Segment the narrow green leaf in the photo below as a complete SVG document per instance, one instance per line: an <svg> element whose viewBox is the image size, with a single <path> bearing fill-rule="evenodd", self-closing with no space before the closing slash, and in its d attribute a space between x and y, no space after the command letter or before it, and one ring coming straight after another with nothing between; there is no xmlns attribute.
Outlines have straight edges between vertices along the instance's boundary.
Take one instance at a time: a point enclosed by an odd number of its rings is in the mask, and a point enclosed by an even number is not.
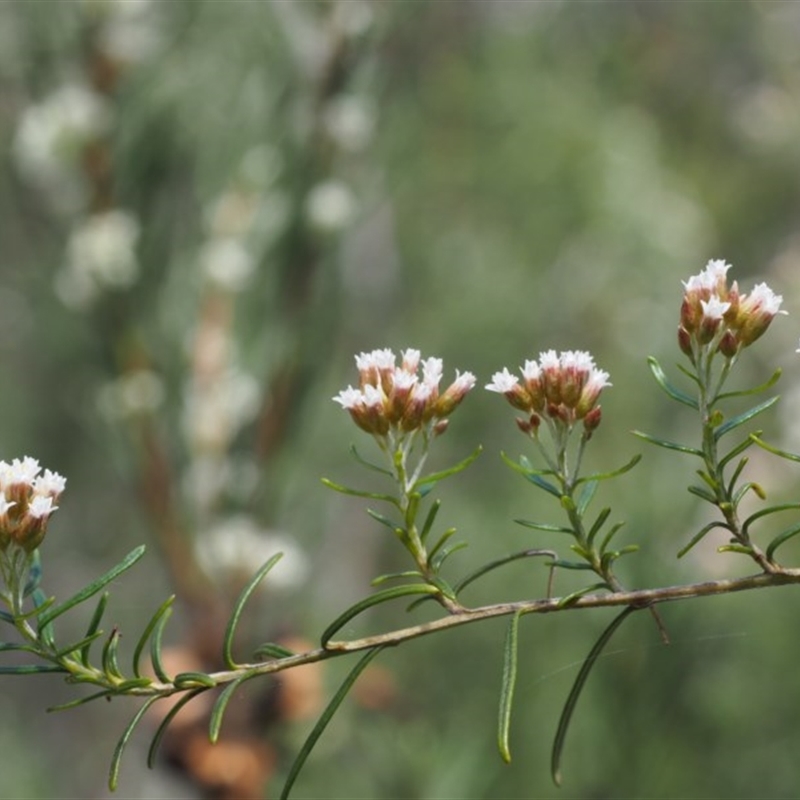
<svg viewBox="0 0 800 800"><path fill-rule="evenodd" d="M202 672L189 671L176 674L173 679L173 683L175 687L180 689L199 688L213 688L217 686L216 680L211 676Z"/></svg>
<svg viewBox="0 0 800 800"><path fill-rule="evenodd" d="M446 478L461 472L467 468L470 464L476 460L482 451L482 446L479 445L470 455L450 468L424 476L417 480L412 487L412 490L425 494L434 484Z"/></svg>
<svg viewBox="0 0 800 800"><path fill-rule="evenodd" d="M540 475L553 475L552 470L535 470L524 465L529 463L525 457L520 457L520 464L512 460L504 453L501 453L501 457L510 468L522 475L528 480L559 499L561 498L561 492L551 483L543 479Z"/></svg>
<svg viewBox="0 0 800 800"><path fill-rule="evenodd" d="M732 499L734 507L738 506L741 500L748 491L752 491L762 500L766 500L766 495L762 487L757 482L747 482L737 490Z"/></svg>
<svg viewBox="0 0 800 800"><path fill-rule="evenodd" d="M255 574L241 592L235 604L224 635L222 650L223 660L226 668L234 670L238 667L232 656L232 646L235 633L244 606L249 598L268 573L282 557L284 553L276 553Z"/></svg>
<svg viewBox="0 0 800 800"><path fill-rule="evenodd" d="M150 638L150 656L154 672L158 678L163 683L171 683L171 679L165 669L162 660L162 640L163 634L166 624L172 613L171 605L167 605L163 612L159 615Z"/></svg>
<svg viewBox="0 0 800 800"><path fill-rule="evenodd" d="M517 673L518 655L518 629L521 612L517 611L512 617L509 624L505 641L502 679L498 718L498 748L501 756L506 763L511 763L511 756L509 744L510 721Z"/></svg>
<svg viewBox="0 0 800 800"><path fill-rule="evenodd" d="M243 683L258 675L257 671L249 670L227 685L216 700L211 713L209 725L209 741L214 745L218 740L224 714L231 699Z"/></svg>
<svg viewBox="0 0 800 800"><path fill-rule="evenodd" d="M115 691L110 689L104 689L93 694L77 698L71 701L49 707L45 710L49 713L53 713L72 709L90 702L97 699L110 697L114 695Z"/></svg>
<svg viewBox="0 0 800 800"><path fill-rule="evenodd" d="M271 642L260 645L254 652L252 657L257 658L266 658L278 659L294 656L295 652L284 646Z"/></svg>
<svg viewBox="0 0 800 800"><path fill-rule="evenodd" d="M356 461L371 470L388 477L393 478L393 475L391 471L383 467L377 465L362 457L358 452L354 444L350 444L349 451Z"/></svg>
<svg viewBox="0 0 800 800"><path fill-rule="evenodd" d="M42 577L42 567L40 554L38 548L33 552L28 568L28 573L25 587L22 596L27 597L38 588Z"/></svg>
<svg viewBox="0 0 800 800"><path fill-rule="evenodd" d="M385 574L377 577L370 582L371 586L376 587L390 580L412 578L421 578L424 576L417 570L410 570L408 571Z"/></svg>
<svg viewBox="0 0 800 800"><path fill-rule="evenodd" d="M597 590L610 588L604 581L575 591L559 599L558 608L565 608L573 604L580 598Z"/></svg>
<svg viewBox="0 0 800 800"><path fill-rule="evenodd" d="M383 590L372 595L360 601L349 608L337 618L326 628L321 637L321 647L326 647L328 642L333 635L352 619L370 607L401 597L416 594L424 594L435 595L440 593L437 588L429 584L411 584Z"/></svg>
<svg viewBox="0 0 800 800"><path fill-rule="evenodd" d="M4 642L0 644L0 652L25 652L39 654L40 650L32 645L20 643L8 643Z"/></svg>
<svg viewBox="0 0 800 800"><path fill-rule="evenodd" d="M53 658L58 659L62 659L74 652L78 650L82 652L87 651L87 653L92 642L104 634L100 631L95 631L95 632L70 645L60 648L57 652L53 654Z"/></svg>
<svg viewBox="0 0 800 800"><path fill-rule="evenodd" d="M695 373L678 362L676 365L677 369L681 372L699 387L701 384L699 379Z"/></svg>
<svg viewBox="0 0 800 800"><path fill-rule="evenodd" d="M555 566L561 568L580 571L585 570L591 571L593 569L590 564L583 562L574 562L561 559L555 559L552 563Z"/></svg>
<svg viewBox="0 0 800 800"><path fill-rule="evenodd" d="M324 485L333 490L344 494L389 502L395 506L399 506L397 498L387 494L363 491L354 489L334 482L326 478L322 478L321 481Z"/></svg>
<svg viewBox="0 0 800 800"><path fill-rule="evenodd" d="M322 714L307 738L291 767L280 795L280 800L287 800L295 782L313 748L359 676L372 660L382 651L384 647L377 647L367 652L359 661L347 676Z"/></svg>
<svg viewBox="0 0 800 800"><path fill-rule="evenodd" d="M133 566L144 554L146 547L142 545L133 550L117 565L67 600L55 607L47 610L39 617L39 629L43 628L67 611L86 600L101 590L107 585Z"/></svg>
<svg viewBox="0 0 800 800"><path fill-rule="evenodd" d="M617 477L629 471L638 464L642 457L641 454L635 454L624 466L608 472L596 473L580 478L576 482L576 486L586 482L596 482Z"/></svg>
<svg viewBox="0 0 800 800"><path fill-rule="evenodd" d="M585 484L578 499L577 508L578 515L582 518L595 494L599 485L598 481L589 479Z"/></svg>
<svg viewBox="0 0 800 800"><path fill-rule="evenodd" d="M729 496L733 494L736 483L741 475L742 472L749 460L747 457L742 457L728 483L727 492Z"/></svg>
<svg viewBox="0 0 800 800"><path fill-rule="evenodd" d="M773 539L768 546L765 553L768 560L772 560L774 554L777 548L793 537L800 533L800 525L796 525L786 530Z"/></svg>
<svg viewBox="0 0 800 800"><path fill-rule="evenodd" d="M619 557L636 552L640 549L638 545L632 544L624 547L618 550L605 552L601 558L601 567L605 572Z"/></svg>
<svg viewBox="0 0 800 800"><path fill-rule="evenodd" d="M717 548L717 552L721 553L726 552L733 552L750 556L754 554L753 550L751 547L737 543L731 543L733 544L724 545Z"/></svg>
<svg viewBox="0 0 800 800"><path fill-rule="evenodd" d="M666 394L675 400L695 410L699 410L699 404L696 400L675 387L670 383L656 358L649 356L647 361L651 371L656 381Z"/></svg>
<svg viewBox="0 0 800 800"><path fill-rule="evenodd" d="M424 543L426 540L432 527L441 505L441 500L435 500L432 504L427 515L420 533L420 540Z"/></svg>
<svg viewBox="0 0 800 800"><path fill-rule="evenodd" d="M762 431L755 431L753 435L743 440L740 444L733 448L730 452L720 459L719 464L720 468L724 468L727 464L754 444L754 437L759 437Z"/></svg>
<svg viewBox="0 0 800 800"><path fill-rule="evenodd" d="M155 761L157 753L164 735L170 723L181 709L194 698L205 690L204 688L198 688L188 692L174 704L159 725L154 735L148 750L147 763L148 768L153 769L155 765Z"/></svg>
<svg viewBox="0 0 800 800"><path fill-rule="evenodd" d="M722 528L728 530L730 533L730 528L725 522L715 521L706 525L696 534L692 538L688 544L678 551L677 558L681 558L687 553L706 536L706 534L715 528Z"/></svg>
<svg viewBox="0 0 800 800"><path fill-rule="evenodd" d="M716 441L729 432L746 423L772 406L779 400L779 396L774 396L752 408L732 418L725 423L719 426L714 432L714 437Z"/></svg>
<svg viewBox="0 0 800 800"><path fill-rule="evenodd" d="M153 682L150 678L144 677L140 677L121 681L115 688L114 694L124 694L132 690L151 686Z"/></svg>
<svg viewBox="0 0 800 800"><path fill-rule="evenodd" d="M781 376L782 371L779 367L767 381L751 389L732 391L721 394L716 398L717 401L734 397L753 395L766 391L777 383Z"/></svg>
<svg viewBox="0 0 800 800"><path fill-rule="evenodd" d="M141 655L145 648L150 637L164 615L171 613L170 609L175 599L176 595L170 595L161 605L152 616L139 639L133 653L132 662L132 666L133 672L136 677L140 677L140 663Z"/></svg>
<svg viewBox="0 0 800 800"><path fill-rule="evenodd" d="M428 562L432 563L435 555L456 532L456 527L451 527L444 531L438 541L430 551L428 555Z"/></svg>
<svg viewBox="0 0 800 800"><path fill-rule="evenodd" d="M460 592L471 583L495 569L517 560L533 556L548 556L554 560L558 558L555 551L551 550L537 549L527 549L510 554L486 564L469 574L456 584L455 589L456 593Z"/></svg>
<svg viewBox="0 0 800 800"><path fill-rule="evenodd" d="M105 675L114 678L122 678L123 676L119 669L117 655L118 648L120 637L119 630L115 627L111 632L102 652L102 665Z"/></svg>
<svg viewBox="0 0 800 800"><path fill-rule="evenodd" d="M764 517L772 514L788 510L800 509L800 503L787 503L768 507L752 514L745 520L742 526L742 531L744 535L748 534L751 524Z"/></svg>
<svg viewBox="0 0 800 800"><path fill-rule="evenodd" d="M9 624L14 625L14 617L10 614L5 611L0 610L0 620L8 623Z"/></svg>
<svg viewBox="0 0 800 800"><path fill-rule="evenodd" d="M121 760L124 750L129 741L136 726L153 703L162 698L158 696L154 696L145 701L126 727L123 732L116 746L112 757L109 775L108 785L111 792L115 791L117 787Z"/></svg>
<svg viewBox="0 0 800 800"><path fill-rule="evenodd" d="M583 688L594 665L608 642L622 623L636 608L627 606L608 626L603 632L591 650L583 663L569 694L561 714L553 744L551 760L551 775L556 786L561 786L561 758L565 740L574 711Z"/></svg>
<svg viewBox="0 0 800 800"><path fill-rule="evenodd" d="M369 508L366 510L368 515L393 532L400 530L403 530L401 526L384 515Z"/></svg>
<svg viewBox="0 0 800 800"><path fill-rule="evenodd" d="M564 534L574 535L574 531L570 528L554 524L537 522L521 519L515 519L514 522L524 527L547 532L566 533Z"/></svg>
<svg viewBox="0 0 800 800"><path fill-rule="evenodd" d="M611 507L606 507L601 510L587 535L587 540L590 546L591 546L596 536L606 521L611 512Z"/></svg>
<svg viewBox="0 0 800 800"><path fill-rule="evenodd" d="M666 449L672 450L688 454L697 456L702 458L704 454L701 450L685 445L658 438L638 430L634 430L630 432L639 438Z"/></svg>
<svg viewBox="0 0 800 800"><path fill-rule="evenodd" d="M784 459L796 462L800 462L800 455L785 451L766 443L755 434L751 434L750 439L758 446L767 451Z"/></svg>
<svg viewBox="0 0 800 800"><path fill-rule="evenodd" d="M54 627L51 622L42 623L41 618L37 619L37 633L39 640L51 649L56 649ZM30 594L32 599L36 614L42 613L51 607L55 601L55 597L47 597L39 587Z"/></svg>
<svg viewBox="0 0 800 800"><path fill-rule="evenodd" d="M104 592L99 599L87 630L85 645L81 648L80 659L84 666L89 666L90 662L90 654L91 644L99 633L98 632L99 626L101 621L109 599L109 592Z"/></svg>
<svg viewBox="0 0 800 800"><path fill-rule="evenodd" d="M704 487L696 486L690 486L686 489L691 493L712 504L717 504L717 498L706 489Z"/></svg>
<svg viewBox="0 0 800 800"><path fill-rule="evenodd" d="M13 666L0 666L0 674L5 675L18 675L44 673L52 673L56 672L63 673L68 671L57 665L15 665Z"/></svg>
<svg viewBox="0 0 800 800"><path fill-rule="evenodd" d="M625 523L624 521L620 521L622 522L615 523L604 537L600 547L600 552L603 553L606 549L610 543L612 539L621 528L624 527Z"/></svg>
<svg viewBox="0 0 800 800"><path fill-rule="evenodd" d="M448 548L441 550L429 560L434 571L438 571L442 566L445 560L455 553L469 546L467 541L462 541L455 544ZM442 579L436 578L437 581Z"/></svg>

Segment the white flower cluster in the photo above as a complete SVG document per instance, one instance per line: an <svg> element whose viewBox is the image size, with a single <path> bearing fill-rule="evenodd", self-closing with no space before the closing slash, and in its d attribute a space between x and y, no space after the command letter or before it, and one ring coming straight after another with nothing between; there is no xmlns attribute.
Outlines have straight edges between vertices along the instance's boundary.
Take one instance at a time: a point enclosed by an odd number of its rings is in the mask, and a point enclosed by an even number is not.
<svg viewBox="0 0 800 800"><path fill-rule="evenodd" d="M527 360L521 370L522 382L506 368L494 374L491 383L485 386L487 390L503 394L512 406L527 413L528 417L517 422L524 432L537 432L542 416L556 423L561 423L571 427L577 420L582 420L587 431L592 432L600 422L601 410L597 402L603 389L610 386L609 373L596 367L593 357L586 351L565 351L557 354L553 349L540 353L539 360Z"/></svg>
<svg viewBox="0 0 800 800"><path fill-rule="evenodd" d="M410 432L432 423L436 434L445 430L447 417L475 385L475 376L469 372L460 373L457 369L455 381L440 395L439 386L443 372L442 359L433 357L422 360L420 350L410 349L401 352L401 363L397 367L395 355L389 348L358 354L355 358L360 377L360 388L348 387L332 399L349 412L356 424L364 430L378 436L384 436L391 430L398 432ZM422 374L417 373L421 366Z"/></svg>
<svg viewBox="0 0 800 800"><path fill-rule="evenodd" d="M749 294L741 294L736 280L728 287L727 274L731 265L720 259L709 260L703 271L683 282L684 291L679 330L679 343L684 353L693 359L698 358L699 348L710 346L728 358L734 357L742 348L750 345L765 332L776 315L788 313L780 310L783 297L774 293L766 283L758 283Z"/></svg>
<svg viewBox="0 0 800 800"><path fill-rule="evenodd" d="M56 288L61 299L66 305L76 309L86 309L103 290L128 288L138 277L139 267L136 251L140 230L139 222L130 214L119 209L91 215L73 230L67 245L67 262L57 278Z"/></svg>
<svg viewBox="0 0 800 800"><path fill-rule="evenodd" d="M58 508L55 504L65 488L66 478L46 468L43 472L37 459L27 456L21 459L16 458L10 463L0 460L0 550L5 550L12 541L29 552L38 547L44 536L47 522L51 514Z"/></svg>

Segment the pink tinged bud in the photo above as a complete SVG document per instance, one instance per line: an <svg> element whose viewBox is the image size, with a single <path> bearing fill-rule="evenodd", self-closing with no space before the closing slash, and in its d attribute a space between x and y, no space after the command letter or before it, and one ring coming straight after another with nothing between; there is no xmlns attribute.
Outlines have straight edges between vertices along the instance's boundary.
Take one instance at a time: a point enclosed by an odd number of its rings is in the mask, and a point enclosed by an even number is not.
<svg viewBox="0 0 800 800"><path fill-rule="evenodd" d="M476 380L475 376L470 372L459 373L456 369L456 379L437 400L435 405L434 416L441 418L449 415L458 406L469 391L474 387Z"/></svg>
<svg viewBox="0 0 800 800"><path fill-rule="evenodd" d="M691 359L693 363L695 359L692 347L692 340L691 336L687 330L683 325L680 325L678 329L678 343L681 351Z"/></svg>
<svg viewBox="0 0 800 800"><path fill-rule="evenodd" d="M433 433L434 437L442 435L446 430L449 424L449 419L440 419L433 425Z"/></svg>
<svg viewBox="0 0 800 800"><path fill-rule="evenodd" d="M586 432L587 438L589 438L599 425L601 421L602 414L600 406L595 406L586 415L583 420L584 428Z"/></svg>
<svg viewBox="0 0 800 800"><path fill-rule="evenodd" d="M729 359L735 357L740 348L740 342L737 336L731 329L725 331L719 342L717 349L723 356Z"/></svg>

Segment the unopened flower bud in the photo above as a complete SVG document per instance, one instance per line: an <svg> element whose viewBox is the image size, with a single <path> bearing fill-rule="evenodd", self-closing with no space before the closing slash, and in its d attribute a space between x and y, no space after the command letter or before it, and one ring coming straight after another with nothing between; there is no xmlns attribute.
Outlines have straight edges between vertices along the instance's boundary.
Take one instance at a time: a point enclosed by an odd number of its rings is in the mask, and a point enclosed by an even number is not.
<svg viewBox="0 0 800 800"><path fill-rule="evenodd" d="M442 435L446 430L449 424L449 419L440 419L433 425L433 435L438 436Z"/></svg>
<svg viewBox="0 0 800 800"><path fill-rule="evenodd" d="M688 330L683 325L679 325L678 330L678 343L682 352L694 362L694 354L692 350L692 338Z"/></svg>
<svg viewBox="0 0 800 800"><path fill-rule="evenodd" d="M717 349L724 357L729 359L735 357L739 351L740 347L740 343L737 335L730 329L725 331L719 342Z"/></svg>
<svg viewBox="0 0 800 800"><path fill-rule="evenodd" d="M764 282L756 285L751 293L740 298L737 316L733 326L738 329L739 339L743 347L748 346L758 339L767 329L775 315L780 313L787 314L779 309L783 299L781 295L776 295Z"/></svg>
<svg viewBox="0 0 800 800"><path fill-rule="evenodd" d="M586 432L587 438L591 436L593 432L597 429L601 421L602 414L600 406L595 406L592 410L587 413L583 420L584 428Z"/></svg>
<svg viewBox="0 0 800 800"><path fill-rule="evenodd" d="M466 372L461 374L456 370L456 379L436 401L434 411L434 416L440 418L448 416L461 402L468 392L474 387L476 380L475 376L470 372Z"/></svg>

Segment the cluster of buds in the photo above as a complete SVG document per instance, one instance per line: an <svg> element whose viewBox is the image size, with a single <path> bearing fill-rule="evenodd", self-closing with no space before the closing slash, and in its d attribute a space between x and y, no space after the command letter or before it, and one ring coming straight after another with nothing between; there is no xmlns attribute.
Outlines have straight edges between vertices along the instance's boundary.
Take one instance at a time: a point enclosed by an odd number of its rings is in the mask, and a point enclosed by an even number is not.
<svg viewBox="0 0 800 800"><path fill-rule="evenodd" d="M400 366L396 365L396 356L390 349L382 349L356 355L355 359L360 377L358 389L350 386L332 399L349 412L355 423L363 430L378 437L385 437L391 433L396 436L427 428L437 435L444 431L448 423L447 418L474 386L476 377L470 372L459 373L456 369L456 379L440 394L439 385L442 375L442 359L433 357L422 360L418 350L408 349L402 352Z"/></svg>
<svg viewBox="0 0 800 800"><path fill-rule="evenodd" d="M571 430L577 421L582 421L588 437L597 428L601 419L601 407L597 404L602 389L610 385L608 373L597 368L591 355L583 351L568 351L557 354L552 350L540 353L539 361L527 360L521 370L522 382L506 368L494 374L491 383L484 388L504 395L513 407L526 413L526 417L516 419L523 432L536 434L543 417L562 429Z"/></svg>
<svg viewBox="0 0 800 800"><path fill-rule="evenodd" d="M11 462L0 461L0 552L4 552L12 543L29 553L33 552L43 540L50 515L57 509L56 502L65 488L66 478L46 468L43 473L37 459L25 457Z"/></svg>
<svg viewBox="0 0 800 800"><path fill-rule="evenodd" d="M712 352L718 351L728 359L735 357L741 349L750 345L766 331L776 314L788 312L779 310L783 297L774 293L765 283L758 283L750 294L740 294L737 281L728 286L726 275L731 266L723 260L710 260L703 271L684 282L684 294L681 310L678 337L681 350L694 362L701 348L709 347Z"/></svg>

